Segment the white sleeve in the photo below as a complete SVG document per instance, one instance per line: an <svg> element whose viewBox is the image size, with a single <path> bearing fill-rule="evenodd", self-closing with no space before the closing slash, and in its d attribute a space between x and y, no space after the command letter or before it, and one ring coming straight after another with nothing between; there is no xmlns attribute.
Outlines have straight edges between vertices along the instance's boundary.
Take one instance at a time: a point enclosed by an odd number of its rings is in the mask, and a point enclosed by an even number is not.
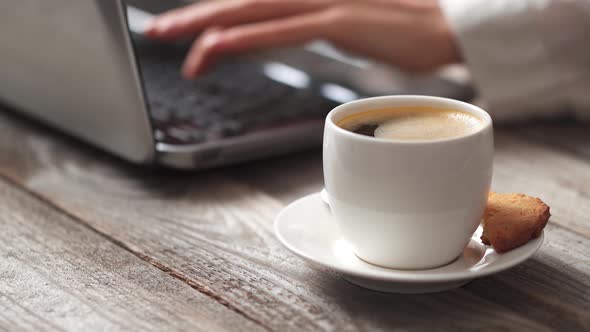
<svg viewBox="0 0 590 332"><path fill-rule="evenodd" d="M439 0L443 12L455 33L465 61L469 68L474 82L490 113L497 120L571 112L590 120L590 0Z"/></svg>

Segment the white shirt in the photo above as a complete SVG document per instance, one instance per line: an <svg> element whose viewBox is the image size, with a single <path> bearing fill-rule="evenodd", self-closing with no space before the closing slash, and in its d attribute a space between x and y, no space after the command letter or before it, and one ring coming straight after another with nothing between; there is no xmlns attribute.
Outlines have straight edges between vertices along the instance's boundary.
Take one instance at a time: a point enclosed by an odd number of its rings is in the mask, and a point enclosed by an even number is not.
<svg viewBox="0 0 590 332"><path fill-rule="evenodd" d="M486 104L486 109L497 120L571 113L578 117L590 119L590 0L439 0L443 11L456 35L465 60L470 70L474 82Z"/></svg>

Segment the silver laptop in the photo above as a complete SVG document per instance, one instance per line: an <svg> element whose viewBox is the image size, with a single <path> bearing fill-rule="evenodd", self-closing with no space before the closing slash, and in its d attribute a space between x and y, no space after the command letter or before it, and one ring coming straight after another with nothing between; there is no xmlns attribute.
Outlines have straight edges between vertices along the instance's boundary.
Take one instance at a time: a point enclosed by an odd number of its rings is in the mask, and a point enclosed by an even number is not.
<svg viewBox="0 0 590 332"><path fill-rule="evenodd" d="M189 43L159 44L141 36L142 21L150 17L147 8L134 8L119 0L21 0L0 2L0 102L14 109L134 163L155 164L176 168L205 168L280 154L320 144L324 117L330 109L341 103L376 93L357 79L371 77L371 67L361 60L346 57L322 43L312 43L305 48L284 50L230 58L219 59L219 64L197 80L185 81L180 76L180 65ZM395 79L389 93L435 94L464 100L471 97L473 91L468 87L438 78L418 79Z"/></svg>

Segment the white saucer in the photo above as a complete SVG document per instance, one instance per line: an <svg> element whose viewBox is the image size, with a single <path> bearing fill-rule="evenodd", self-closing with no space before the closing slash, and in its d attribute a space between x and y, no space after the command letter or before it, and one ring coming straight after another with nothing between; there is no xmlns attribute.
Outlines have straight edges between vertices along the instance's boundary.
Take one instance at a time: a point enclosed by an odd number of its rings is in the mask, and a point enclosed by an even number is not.
<svg viewBox="0 0 590 332"><path fill-rule="evenodd" d="M537 251L543 241L543 234L524 245L503 254L496 253L493 248L483 245L480 240L482 229L480 225L461 257L449 264L438 268L426 270L403 270L389 269L369 264L358 258L351 250L349 243L344 240L338 227L332 217L327 204L323 202L320 192L297 200L283 209L275 219L275 234L284 246L294 253L313 263L336 270L347 280L362 287L385 292L404 293L426 293L442 291L458 287L476 278L499 272L521 263Z"/></svg>

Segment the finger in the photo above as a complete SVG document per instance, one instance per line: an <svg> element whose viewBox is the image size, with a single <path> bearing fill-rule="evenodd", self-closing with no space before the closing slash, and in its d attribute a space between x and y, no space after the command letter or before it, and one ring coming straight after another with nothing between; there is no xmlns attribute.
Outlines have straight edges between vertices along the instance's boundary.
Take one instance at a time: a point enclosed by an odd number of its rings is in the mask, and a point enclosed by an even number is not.
<svg viewBox="0 0 590 332"><path fill-rule="evenodd" d="M196 3L194 4L185 6L167 11L156 16L150 20L144 32L146 36L154 38L158 38L160 34L168 29L167 24L171 24L173 19L177 19L186 15L190 12L196 9L201 4Z"/></svg>
<svg viewBox="0 0 590 332"><path fill-rule="evenodd" d="M317 38L327 38L333 28L329 10L322 11L259 23L254 23L216 31L207 34L195 42L185 61L183 68L183 73L186 78L193 78L199 74L215 59L225 54L242 52L255 49L283 46L298 44Z"/></svg>
<svg viewBox="0 0 590 332"><path fill-rule="evenodd" d="M296 1L274 0L222 0L195 4L163 14L152 21L146 32L148 36L161 39L174 39L193 36L205 29L212 26L229 26L271 19L313 11L323 8L338 0L312 0Z"/></svg>
<svg viewBox="0 0 590 332"><path fill-rule="evenodd" d="M183 64L182 71L184 78L189 79L193 79L207 68L211 66L216 57L211 55L204 58L203 54L204 50L209 49L215 44L220 37L221 33L221 29L217 28L212 28L207 30L196 40L194 42Z"/></svg>

